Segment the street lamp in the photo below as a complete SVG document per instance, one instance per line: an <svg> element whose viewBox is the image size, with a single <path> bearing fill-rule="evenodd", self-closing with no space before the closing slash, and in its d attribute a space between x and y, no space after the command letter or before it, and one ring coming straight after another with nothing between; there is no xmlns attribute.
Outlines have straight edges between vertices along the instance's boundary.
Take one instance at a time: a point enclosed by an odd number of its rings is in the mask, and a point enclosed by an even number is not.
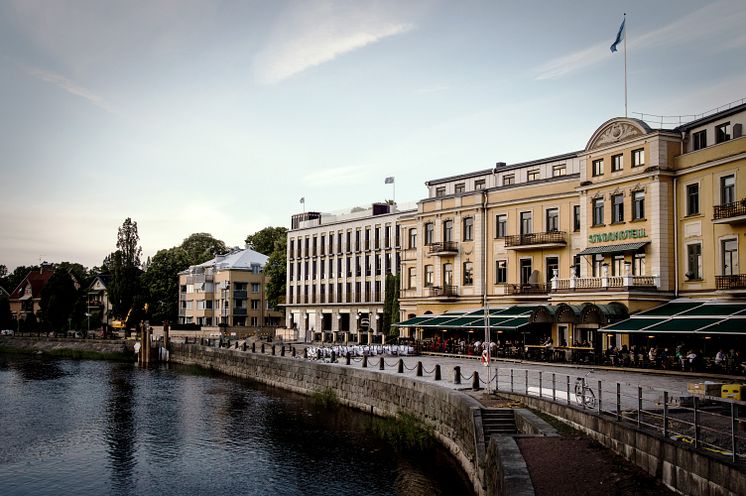
<svg viewBox="0 0 746 496"><path fill-rule="evenodd" d="M87 330L86 337L89 337L90 333L90 318L91 314L87 312L86 311L85 315L87 318Z"/></svg>

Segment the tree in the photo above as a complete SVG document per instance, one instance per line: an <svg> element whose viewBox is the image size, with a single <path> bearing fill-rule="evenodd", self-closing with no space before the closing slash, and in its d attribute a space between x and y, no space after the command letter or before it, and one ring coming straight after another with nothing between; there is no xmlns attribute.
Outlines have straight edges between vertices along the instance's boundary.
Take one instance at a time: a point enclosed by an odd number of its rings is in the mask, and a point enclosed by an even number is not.
<svg viewBox="0 0 746 496"><path fill-rule="evenodd" d="M392 339L398 336L398 330L392 325L399 322L399 275L387 274L385 281L385 295L382 322L382 327L381 331L385 333Z"/></svg>
<svg viewBox="0 0 746 496"><path fill-rule="evenodd" d="M268 303L270 307L275 308L280 304L284 302L286 287L286 276L287 272L286 259L286 252L287 240L284 235L275 241L274 249L271 253L264 268L264 273L268 280L265 286L265 292Z"/></svg>
<svg viewBox="0 0 746 496"><path fill-rule="evenodd" d="M180 247L186 254L190 265L197 265L207 261L222 253L226 253L228 249L223 241L214 238L211 234L205 233L195 233L184 239Z"/></svg>
<svg viewBox="0 0 746 496"><path fill-rule="evenodd" d="M41 307L43 320L50 329L56 333L64 333L68 328L76 302L78 299L78 292L74 284L73 279L68 271L63 268L57 268L47 283L42 289L41 296Z"/></svg>
<svg viewBox="0 0 746 496"><path fill-rule="evenodd" d="M179 290L178 273L186 269L192 264L186 251L180 247L160 250L152 257L146 271L142 274L142 285L148 294L148 302L153 322L159 323L165 320L176 322L178 315L178 300Z"/></svg>
<svg viewBox="0 0 746 496"><path fill-rule="evenodd" d="M12 329L13 319L11 311L8 297L4 296L0 296L0 329Z"/></svg>
<svg viewBox="0 0 746 496"><path fill-rule="evenodd" d="M130 314L127 324L128 328L137 324L138 319L129 312L134 309L135 297L140 294L140 284L141 262L140 258L142 251L139 245L139 237L137 227L137 223L127 218L118 230L117 241L117 250L110 255L108 264L111 269L112 279L109 289L109 294L113 313L116 317L125 318Z"/></svg>
<svg viewBox="0 0 746 496"><path fill-rule="evenodd" d="M247 236L245 241L248 248L268 256L272 254L278 241L283 240L286 244L287 228L283 227L273 227L269 226L253 234ZM285 257L285 253L283 251L283 257Z"/></svg>

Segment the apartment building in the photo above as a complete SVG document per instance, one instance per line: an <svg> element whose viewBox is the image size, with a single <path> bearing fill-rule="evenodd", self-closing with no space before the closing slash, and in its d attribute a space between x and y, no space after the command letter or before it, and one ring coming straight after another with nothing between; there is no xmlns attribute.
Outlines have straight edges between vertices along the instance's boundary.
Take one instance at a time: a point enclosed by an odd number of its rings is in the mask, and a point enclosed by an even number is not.
<svg viewBox="0 0 746 496"><path fill-rule="evenodd" d="M264 289L267 281L263 269L269 257L248 248L241 250L235 250L227 254L218 256L202 264L193 266L179 274L179 324L195 324L208 327L213 326L240 328L276 327L282 320L282 313L268 308Z"/></svg>
<svg viewBox="0 0 746 496"><path fill-rule="evenodd" d="M741 276L739 243L746 219L746 189L743 178L746 150L742 129L746 115L746 105L739 104L671 129L655 129L641 119L613 118L598 127L581 151L515 164L498 163L494 168L427 181L428 197L418 202L416 211L402 215L401 283L400 304L403 335L420 338L478 332L484 325L484 306L490 307L490 327L505 339L539 340L551 335L554 343L590 343L598 350L608 345L627 343L633 331L618 323L628 321L629 316L683 296L731 299L746 295L746 277Z"/></svg>
<svg viewBox="0 0 746 496"><path fill-rule="evenodd" d="M376 203L367 208L354 208L339 214L311 212L294 215L291 220L291 228L287 236L286 326L296 330L298 339L307 341L348 342L380 342L383 338L381 330L386 275L397 273L399 264L397 248L400 242L399 218L407 212L387 203Z"/></svg>

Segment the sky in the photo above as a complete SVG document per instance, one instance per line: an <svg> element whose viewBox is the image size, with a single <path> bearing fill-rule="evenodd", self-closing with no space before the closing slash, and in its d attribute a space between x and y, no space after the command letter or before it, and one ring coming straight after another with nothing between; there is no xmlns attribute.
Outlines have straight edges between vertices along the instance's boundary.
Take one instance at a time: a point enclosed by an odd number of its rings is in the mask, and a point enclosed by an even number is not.
<svg viewBox="0 0 746 496"><path fill-rule="evenodd" d="M624 53L608 50L626 13L629 112L673 116L698 114L746 97L746 4L743 0L573 1L358 1L44 0L0 0L0 263L9 267L67 260L95 267L115 248L117 229L128 216L137 222L144 258L176 245L193 232L207 232L231 246L243 246L246 235L268 226L289 226L291 214L306 211L338 211L393 198L393 188L383 178L395 176L396 202L413 203L426 196L426 180L490 168L497 162L521 162L582 149L596 128L608 119L624 115Z"/></svg>

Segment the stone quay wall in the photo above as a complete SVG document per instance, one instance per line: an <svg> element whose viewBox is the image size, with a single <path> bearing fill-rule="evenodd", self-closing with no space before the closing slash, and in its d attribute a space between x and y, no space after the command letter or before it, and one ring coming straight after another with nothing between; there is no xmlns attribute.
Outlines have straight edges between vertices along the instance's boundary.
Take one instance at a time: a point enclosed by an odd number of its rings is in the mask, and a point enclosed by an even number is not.
<svg viewBox="0 0 746 496"><path fill-rule="evenodd" d="M746 473L741 466L672 441L663 438L657 433L648 432L616 421L612 418L584 411L537 397L500 391L500 396L518 401L530 408L550 414L586 434L608 448L645 470L671 488L680 493L695 496L733 496L746 495Z"/></svg>
<svg viewBox="0 0 746 496"><path fill-rule="evenodd" d="M57 351L65 351L70 350L84 352L89 352L105 354L133 354L134 350L134 341L116 340L104 340L82 339L62 338L40 337L0 336L0 348L4 348L16 350L24 352L34 352L51 353Z"/></svg>
<svg viewBox="0 0 746 496"><path fill-rule="evenodd" d="M482 496L486 494L483 462L485 458L480 403L473 398L463 393L407 377L378 373L373 370L359 369L283 356L209 347L199 345L172 343L170 347L170 361L187 365L194 365L214 370L232 376L254 380L272 386L304 394L310 394L328 389L333 390L341 404L382 416L394 416L400 412L409 412L433 427L436 437L456 459L470 479L476 494Z"/></svg>

